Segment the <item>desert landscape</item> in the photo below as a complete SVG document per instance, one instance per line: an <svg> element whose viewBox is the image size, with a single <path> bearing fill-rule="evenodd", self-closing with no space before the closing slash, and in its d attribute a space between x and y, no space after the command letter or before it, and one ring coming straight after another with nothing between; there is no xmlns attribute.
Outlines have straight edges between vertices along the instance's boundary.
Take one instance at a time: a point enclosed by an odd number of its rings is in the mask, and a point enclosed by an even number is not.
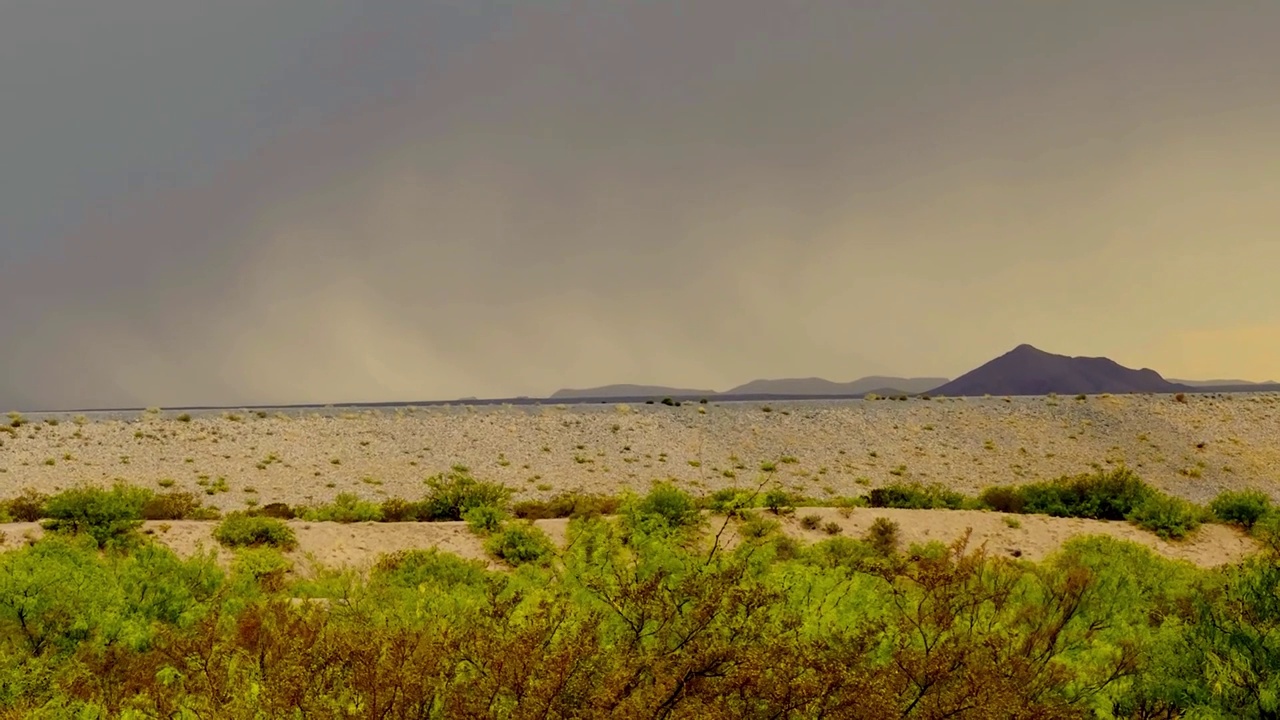
<svg viewBox="0 0 1280 720"><path fill-rule="evenodd" d="M870 489L894 483L938 484L971 496L992 485L1014 485L1124 466L1166 493L1204 504L1224 490L1260 489L1275 498L1280 491L1279 395L1270 393L932 398L707 403L417 407L331 411L234 410L189 413L155 410L95 418L70 414L14 415L0 436L0 480L10 496L27 487L47 495L84 484L108 487L118 481L163 492L191 492L207 506L227 512L283 503L292 506L322 505L345 493L370 501L420 498L427 477L458 467L511 489L514 500L548 498L567 491L611 496L646 492L655 482L668 481L698 497L720 490L777 487L821 503L865 495ZM999 549L1042 558L1068 537L1096 532L1116 534L1145 543L1172 557L1187 557L1207 566L1239 559L1252 542L1217 526L1184 543L1168 543L1125 524L1075 519L1037 518L1015 531L980 512L892 509L908 537L949 541L970 527ZM414 524L331 526L314 523L300 533L300 556L312 552L324 562L368 567L380 554L420 544L483 559L480 543L461 527L426 527ZM212 523L189 522L162 539L187 553L210 534ZM847 522L850 533L863 528L878 511L861 509ZM13 530L12 539L32 529Z"/></svg>

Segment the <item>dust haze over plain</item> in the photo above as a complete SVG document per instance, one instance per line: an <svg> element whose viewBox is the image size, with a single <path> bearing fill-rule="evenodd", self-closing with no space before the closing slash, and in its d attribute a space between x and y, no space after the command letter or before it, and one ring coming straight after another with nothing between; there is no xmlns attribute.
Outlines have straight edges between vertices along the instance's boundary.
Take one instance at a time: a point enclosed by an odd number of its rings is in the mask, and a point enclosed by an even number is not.
<svg viewBox="0 0 1280 720"><path fill-rule="evenodd" d="M0 333L6 347L0 406L20 408L365 401L517 395L623 382L725 388L760 377L956 376L1022 342L1071 355L1100 355L1175 377L1276 377L1280 343L1280 2L778 2L771 0L343 3L336 0L14 0L0 11Z"/></svg>

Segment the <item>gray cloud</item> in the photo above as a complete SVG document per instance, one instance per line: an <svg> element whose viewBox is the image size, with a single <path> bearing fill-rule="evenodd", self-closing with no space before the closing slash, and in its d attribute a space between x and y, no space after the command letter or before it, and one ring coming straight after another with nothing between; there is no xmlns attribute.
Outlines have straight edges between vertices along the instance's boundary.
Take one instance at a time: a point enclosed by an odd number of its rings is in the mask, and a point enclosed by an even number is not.
<svg viewBox="0 0 1280 720"><path fill-rule="evenodd" d="M560 386L628 381L727 386L753 377L820 374L840 380L875 372L954 375L1024 340L1058 351L1104 354L1178 375L1273 375L1280 302L1267 267L1280 260L1274 237L1280 70L1280 6L1191 3L836 2L378 3L370 9L339 2L50 2L17 2L0 25L0 89L6 99L0 150L0 335L10 342L0 401L24 407L361 400L546 393ZM1186 338L1217 331L1237 347L1226 355L1188 349Z"/></svg>

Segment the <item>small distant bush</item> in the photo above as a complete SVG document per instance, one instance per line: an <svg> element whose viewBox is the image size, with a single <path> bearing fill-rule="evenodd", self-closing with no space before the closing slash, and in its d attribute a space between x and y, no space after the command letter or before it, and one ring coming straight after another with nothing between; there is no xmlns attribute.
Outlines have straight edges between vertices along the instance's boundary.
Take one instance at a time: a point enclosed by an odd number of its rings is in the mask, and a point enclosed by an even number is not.
<svg viewBox="0 0 1280 720"><path fill-rule="evenodd" d="M380 521L382 517L382 509L379 503L362 500L356 495L351 493L340 493L335 498L332 503L303 509L300 515L304 520L316 522L337 522L341 523L372 522Z"/></svg>
<svg viewBox="0 0 1280 720"><path fill-rule="evenodd" d="M695 526L701 518L697 503L692 496L669 483L658 483L651 491L636 502L634 508L635 519L643 523L656 522L670 529L676 529Z"/></svg>
<svg viewBox="0 0 1280 720"><path fill-rule="evenodd" d="M764 506L775 514L788 514L794 511L794 506L795 502L793 496L788 492L781 488L775 488L768 491L763 498Z"/></svg>
<svg viewBox="0 0 1280 720"><path fill-rule="evenodd" d="M487 505L480 505L468 509L462 517L473 532L486 535L498 531L506 518L506 514L502 509Z"/></svg>
<svg viewBox="0 0 1280 720"><path fill-rule="evenodd" d="M510 524L489 537L485 544L486 551L495 557L513 566L517 566L532 563L544 563L554 554L554 548L548 536L538 528L529 523Z"/></svg>
<svg viewBox="0 0 1280 720"><path fill-rule="evenodd" d="M49 497L45 504L43 528L53 533L68 534L87 534L97 542L99 548L104 548L110 543L125 540L135 532L142 522L142 510L150 495L148 490L116 484L111 490L88 486L70 489Z"/></svg>
<svg viewBox="0 0 1280 720"><path fill-rule="evenodd" d="M1025 500L1020 489L1012 486L995 486L983 490L979 496L979 504L998 512L1021 514L1025 511Z"/></svg>
<svg viewBox="0 0 1280 720"><path fill-rule="evenodd" d="M504 507L507 503L511 491L501 484L481 481L474 479L466 469L458 466L445 473L438 474L426 480L429 490L421 505L421 519L428 521L461 521L466 510L479 506Z"/></svg>
<svg viewBox="0 0 1280 720"><path fill-rule="evenodd" d="M287 504L282 502L273 502L267 504L256 510L254 514L266 517L286 520L296 518L295 510Z"/></svg>
<svg viewBox="0 0 1280 720"><path fill-rule="evenodd" d="M965 503L964 496L939 484L924 485L919 483L897 483L873 489L868 493L868 504L875 508L936 509L961 509Z"/></svg>
<svg viewBox="0 0 1280 720"><path fill-rule="evenodd" d="M1242 491L1223 491L1209 505L1214 516L1222 522L1239 525L1247 530L1252 529L1255 524L1271 511L1272 507L1270 499L1266 494L1258 490L1246 490Z"/></svg>
<svg viewBox="0 0 1280 720"><path fill-rule="evenodd" d="M32 488L25 488L21 494L4 503L4 508L14 521L21 522L35 522L45 517L45 505L48 500L48 496Z"/></svg>
<svg viewBox="0 0 1280 720"><path fill-rule="evenodd" d="M1198 528L1205 514L1203 509L1183 499L1163 494L1152 494L1146 498L1132 511L1127 519L1139 526L1155 533L1163 539L1182 539Z"/></svg>
<svg viewBox="0 0 1280 720"><path fill-rule="evenodd" d="M291 550L297 546L296 536L293 530L280 519L249 514L242 512L229 513L219 524L214 531L214 538L223 545L231 548L254 547L269 547L281 550Z"/></svg>
<svg viewBox="0 0 1280 720"><path fill-rule="evenodd" d="M809 514L800 519L800 523L803 528L807 530L816 530L821 523L821 516L814 514Z"/></svg>
<svg viewBox="0 0 1280 720"><path fill-rule="evenodd" d="M216 510L203 507L199 499L193 494L185 492L172 492L153 495L142 505L141 512L142 520L177 520L200 519L213 519L217 514Z"/></svg>
<svg viewBox="0 0 1280 720"><path fill-rule="evenodd" d="M560 518L582 518L616 514L620 506L620 499L609 496L572 491L560 493L546 500L526 500L515 503L512 509L513 514L516 518L532 520Z"/></svg>
<svg viewBox="0 0 1280 720"><path fill-rule="evenodd" d="M727 515L731 517L742 517L745 512L756 505L756 499L753 493L747 491L730 488L725 488L716 491L703 499L702 505L713 513Z"/></svg>
<svg viewBox="0 0 1280 720"><path fill-rule="evenodd" d="M266 592L279 592L284 588L286 575L293 569L293 562L281 554L279 550L272 547L258 546L242 548L237 554L232 569L233 575L246 578L256 583Z"/></svg>
<svg viewBox="0 0 1280 720"><path fill-rule="evenodd" d="M387 498L380 504L382 522L414 522L422 519L423 509L422 503L410 501L400 498Z"/></svg>
<svg viewBox="0 0 1280 720"><path fill-rule="evenodd" d="M424 584L446 589L461 585L472 586L480 585L487 575L484 564L478 561L464 559L451 553L442 552L435 548L405 550L381 556L370 571L372 576L395 587L412 589Z"/></svg>
<svg viewBox="0 0 1280 720"><path fill-rule="evenodd" d="M877 517L869 528L865 535L864 539L878 554L888 556L897 552L900 541L900 528L899 524L885 517Z"/></svg>
<svg viewBox="0 0 1280 720"><path fill-rule="evenodd" d="M761 539L768 536L777 530L780 526L779 522L765 517L761 517L755 512L740 525L740 531L743 537L754 539Z"/></svg>
<svg viewBox="0 0 1280 720"><path fill-rule="evenodd" d="M828 521L822 528L825 533L829 535L839 535L842 531L842 526L838 523L834 521Z"/></svg>

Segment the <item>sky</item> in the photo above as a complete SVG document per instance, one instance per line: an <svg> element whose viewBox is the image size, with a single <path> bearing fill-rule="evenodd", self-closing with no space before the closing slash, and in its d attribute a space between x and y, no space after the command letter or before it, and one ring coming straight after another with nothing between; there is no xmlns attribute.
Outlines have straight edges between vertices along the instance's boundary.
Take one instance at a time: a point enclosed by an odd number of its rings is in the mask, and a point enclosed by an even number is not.
<svg viewBox="0 0 1280 720"><path fill-rule="evenodd" d="M0 0L0 406L24 409L384 401L549 394L559 388L629 382L723 389L757 378L822 376L839 382L870 374L954 377L1024 342L1054 353L1107 357L1177 378L1280 379L1280 2L1249 1L795 0L379 0Z"/></svg>

